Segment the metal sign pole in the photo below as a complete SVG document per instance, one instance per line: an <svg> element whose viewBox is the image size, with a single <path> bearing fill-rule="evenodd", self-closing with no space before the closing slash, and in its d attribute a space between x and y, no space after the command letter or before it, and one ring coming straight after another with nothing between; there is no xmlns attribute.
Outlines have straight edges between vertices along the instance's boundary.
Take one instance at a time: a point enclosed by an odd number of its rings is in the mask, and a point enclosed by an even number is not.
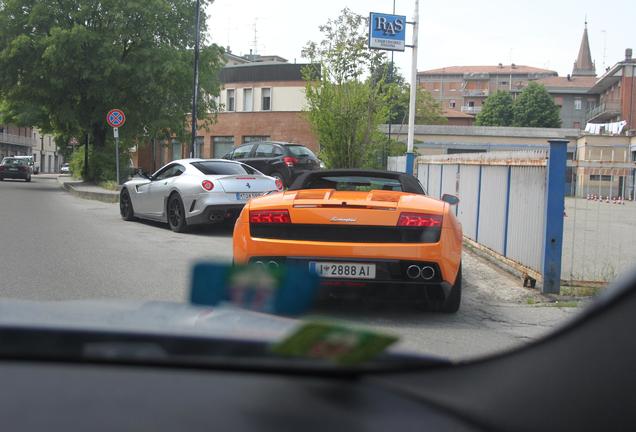
<svg viewBox="0 0 636 432"><path fill-rule="evenodd" d="M114 127L113 130L115 140L116 166L116 171L117 185L121 184L119 156L119 138L118 127Z"/></svg>
<svg viewBox="0 0 636 432"><path fill-rule="evenodd" d="M407 143L406 164L406 173L413 175L414 155L413 151L414 143L414 128L415 122L417 74L417 55L418 45L419 13L419 0L415 0L415 8L413 21L412 54L411 77L410 88L409 111L409 117Z"/></svg>

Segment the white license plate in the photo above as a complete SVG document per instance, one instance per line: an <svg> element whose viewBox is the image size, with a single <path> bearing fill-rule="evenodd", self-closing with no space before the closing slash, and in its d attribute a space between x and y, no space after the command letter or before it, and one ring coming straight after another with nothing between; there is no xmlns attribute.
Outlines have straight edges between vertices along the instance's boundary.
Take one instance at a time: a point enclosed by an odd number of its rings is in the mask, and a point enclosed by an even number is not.
<svg viewBox="0 0 636 432"><path fill-rule="evenodd" d="M370 279L375 279L376 275L376 265L367 263L326 262L313 262L309 262L309 270L317 273L320 277L329 278Z"/></svg>
<svg viewBox="0 0 636 432"><path fill-rule="evenodd" d="M9 171L16 172L14 171L18 171L18 169L16 168L9 168Z"/></svg>
<svg viewBox="0 0 636 432"><path fill-rule="evenodd" d="M263 193L262 192L254 193L247 193L243 192L245 193L236 193L236 199L240 201L244 201L263 195Z"/></svg>

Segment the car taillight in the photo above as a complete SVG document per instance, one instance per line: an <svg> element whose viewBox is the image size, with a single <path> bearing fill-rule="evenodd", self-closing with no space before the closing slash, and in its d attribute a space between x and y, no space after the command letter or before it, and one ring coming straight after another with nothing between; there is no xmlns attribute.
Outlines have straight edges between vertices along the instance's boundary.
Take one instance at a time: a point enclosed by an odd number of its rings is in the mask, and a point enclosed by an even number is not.
<svg viewBox="0 0 636 432"><path fill-rule="evenodd" d="M204 190L209 191L213 190L214 186L213 182L208 180L203 180L201 184Z"/></svg>
<svg viewBox="0 0 636 432"><path fill-rule="evenodd" d="M276 187L278 190L282 190L283 188L283 183L281 179L276 179L275 182Z"/></svg>
<svg viewBox="0 0 636 432"><path fill-rule="evenodd" d="M298 159L294 157L286 156L284 158L283 156L283 161L287 166L292 167L297 163L298 163Z"/></svg>
<svg viewBox="0 0 636 432"><path fill-rule="evenodd" d="M5 169L5 167L4 166L0 166L0 172L4 171Z"/></svg>
<svg viewBox="0 0 636 432"><path fill-rule="evenodd" d="M251 210L249 213L249 222L256 224L286 224L291 223L291 219L288 210Z"/></svg>
<svg viewBox="0 0 636 432"><path fill-rule="evenodd" d="M436 215L420 213L401 213L398 221L397 226L416 227L441 227L442 221L442 215Z"/></svg>

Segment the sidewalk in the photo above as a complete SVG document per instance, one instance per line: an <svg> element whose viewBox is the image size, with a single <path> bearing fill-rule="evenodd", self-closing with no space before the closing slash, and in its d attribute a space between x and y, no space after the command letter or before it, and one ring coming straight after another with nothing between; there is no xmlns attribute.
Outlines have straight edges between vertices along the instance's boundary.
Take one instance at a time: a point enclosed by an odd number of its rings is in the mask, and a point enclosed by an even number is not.
<svg viewBox="0 0 636 432"><path fill-rule="evenodd" d="M106 189L90 183L86 183L80 180L73 179L71 176L65 175L57 175L57 180L63 188L72 194L80 198L95 200L108 203L119 203L119 192Z"/></svg>

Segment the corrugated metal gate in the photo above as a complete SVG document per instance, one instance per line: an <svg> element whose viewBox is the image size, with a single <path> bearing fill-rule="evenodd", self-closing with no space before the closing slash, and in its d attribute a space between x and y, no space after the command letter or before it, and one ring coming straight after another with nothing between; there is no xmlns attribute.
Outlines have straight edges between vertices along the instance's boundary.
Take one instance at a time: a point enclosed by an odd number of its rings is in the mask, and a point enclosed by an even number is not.
<svg viewBox="0 0 636 432"><path fill-rule="evenodd" d="M548 153L546 149L537 151L476 153L432 156L419 156L418 161L418 177L430 196L439 198L446 193L456 195L461 199L456 209L457 216L462 224L465 236L502 256L539 275L543 273L544 243L546 204L547 164Z"/></svg>

